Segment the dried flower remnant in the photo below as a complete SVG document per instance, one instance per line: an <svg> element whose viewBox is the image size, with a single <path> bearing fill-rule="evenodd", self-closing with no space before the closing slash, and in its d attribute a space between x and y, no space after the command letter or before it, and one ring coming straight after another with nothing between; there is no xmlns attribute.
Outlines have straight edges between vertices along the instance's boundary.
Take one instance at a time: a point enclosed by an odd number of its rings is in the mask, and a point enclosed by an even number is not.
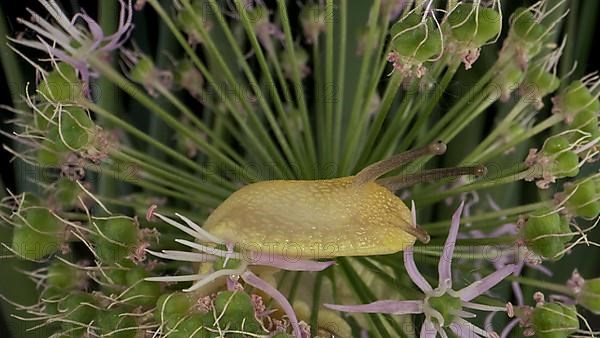
<svg viewBox="0 0 600 338"><path fill-rule="evenodd" d="M89 92L89 79L95 74L89 62L90 57L103 59L111 52L119 49L130 36L133 26L132 21L133 13L131 0L119 0L121 7L117 31L110 35L105 35L100 26L94 19L84 13L79 13L71 18L67 17L57 3L53 0L40 0L40 4L47 10L54 22L50 22L31 10L28 10L32 17L31 22L20 18L18 21L35 32L38 38L34 40L28 40L21 38L10 40L17 44L39 50L49 54L53 58L69 64L77 71L83 83L85 91Z"/></svg>
<svg viewBox="0 0 600 338"><path fill-rule="evenodd" d="M438 333L443 337L447 335L445 330L449 329L458 335L481 335L485 337L493 337L495 333L485 331L469 322L464 318L471 318L475 316L463 308L486 311L505 311L505 308L474 303L470 301L484 293L496 285L513 272L515 265L508 265L460 290L454 291L452 287L451 264L460 223L460 218L464 205L463 201L452 217L452 223L438 267L439 281L437 288L432 288L415 266L412 247L404 251L404 264L411 279L421 290L425 295L424 300L406 301L385 300L363 305L357 305L353 306L326 304L328 308L345 312L384 313L400 315L407 314L424 314L426 318L420 333L420 338L436 337ZM413 215L416 213L413 206Z"/></svg>

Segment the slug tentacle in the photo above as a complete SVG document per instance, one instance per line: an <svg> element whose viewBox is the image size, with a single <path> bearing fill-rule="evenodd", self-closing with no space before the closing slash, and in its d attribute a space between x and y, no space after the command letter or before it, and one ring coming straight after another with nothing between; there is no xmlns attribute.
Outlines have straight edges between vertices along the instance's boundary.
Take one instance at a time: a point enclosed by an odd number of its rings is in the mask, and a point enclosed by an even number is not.
<svg viewBox="0 0 600 338"><path fill-rule="evenodd" d="M428 170L422 172L405 175L401 175L383 178L376 181L379 184L387 188L391 191L397 191L414 185L418 183L434 181L449 177L455 177L464 175L485 176L487 172L487 168L482 165L478 165L474 166L470 166L450 168L439 168Z"/></svg>
<svg viewBox="0 0 600 338"><path fill-rule="evenodd" d="M378 178L402 165L421 157L429 155L441 155L445 153L447 148L446 144L442 142L436 142L423 147L417 148L398 154L387 159L376 162L362 169L354 178L354 185L360 185L374 181Z"/></svg>

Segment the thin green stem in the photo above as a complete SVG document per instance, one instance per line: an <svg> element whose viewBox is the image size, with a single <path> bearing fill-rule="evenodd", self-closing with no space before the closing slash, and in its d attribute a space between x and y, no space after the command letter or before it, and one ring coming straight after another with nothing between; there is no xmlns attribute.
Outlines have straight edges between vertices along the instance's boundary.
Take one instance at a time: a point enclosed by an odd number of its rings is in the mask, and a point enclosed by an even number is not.
<svg viewBox="0 0 600 338"><path fill-rule="evenodd" d="M334 154L334 143L330 133L334 128L334 76L334 38L335 34L334 27L334 7L333 0L326 0L326 21L327 26L325 34L326 39L325 62L325 123L325 129L327 130L328 136L324 141L326 141L323 148L327 152L324 157L326 161L332 161ZM343 50L340 54L344 54Z"/></svg>
<svg viewBox="0 0 600 338"><path fill-rule="evenodd" d="M90 62L96 70L97 70L139 102L150 110L159 117L172 128L194 141L197 146L204 152L219 159L222 163L248 181L253 181L254 179L246 170L226 156L220 151L214 148L214 146L205 140L196 132L178 120L154 102L151 98L136 87L129 81L110 66L104 62L90 57ZM168 95L169 99L174 100L173 96L169 95L170 93L159 86L157 86L161 93ZM204 129L209 132L211 131L208 128ZM188 112L192 115L194 113Z"/></svg>
<svg viewBox="0 0 600 338"><path fill-rule="evenodd" d="M321 291L322 287L323 279L325 275L325 272L318 272L316 276L315 281L313 288L313 292L312 307L311 311L310 316L311 336L315 337L318 336L318 331L319 327L318 324L318 320L319 312L321 304Z"/></svg>
<svg viewBox="0 0 600 338"><path fill-rule="evenodd" d="M242 24L246 30L247 36L254 50L260 69L270 85L275 86L275 82L272 75L261 47L255 34L246 9L240 0L236 0L235 3L241 18ZM297 158L293 153L289 144L270 108L265 97L259 94L257 97L263 108L264 112L279 143L287 157L289 162L295 164L294 169L303 164L298 162ZM281 119L286 119L286 113L281 100L277 92L276 88L272 88L272 98ZM250 81L251 85L257 93L259 92L258 85L251 76ZM301 173L296 172L297 176Z"/></svg>
<svg viewBox="0 0 600 338"><path fill-rule="evenodd" d="M339 6L339 23L340 27L339 42L339 49L337 83L336 87L337 91L334 98L336 103L333 134L333 156L332 160L337 163L341 155L341 135L343 119L344 100L342 99L344 95L346 66L347 33L348 0L340 0Z"/></svg>
<svg viewBox="0 0 600 338"><path fill-rule="evenodd" d="M296 56L293 36L291 31L291 27L287 11L286 0L278 0L279 13L285 38L285 51L289 54L289 58L293 64L291 65L292 75L296 99L300 108L302 118L302 122L306 129L303 133L310 158L312 163L316 165L317 156L316 153L316 144L315 144L312 132L312 128L309 128L310 124L308 111L305 94L302 84L299 72L299 67ZM316 167L312 169L316 171Z"/></svg>
<svg viewBox="0 0 600 338"><path fill-rule="evenodd" d="M503 144L499 147L491 147L487 149L478 157L479 161L484 162L484 163L498 156L508 150L542 132L563 121L563 117L557 114L549 117L543 121L537 124L533 127L519 135L515 135L511 138L509 142Z"/></svg>
<svg viewBox="0 0 600 338"><path fill-rule="evenodd" d="M240 110L238 106L231 102L231 96L225 93L213 75L199 58L194 50L189 44L169 15L156 0L148 0L163 21L168 26L172 33L195 65L229 110L252 145L254 150L261 156L263 160L269 162L275 160L276 165L274 169L279 177L285 177L291 175L289 168L274 145L272 141L264 127L260 122L247 101L246 97L237 95L240 103L248 115L253 126L257 128L258 135L251 130ZM215 58L219 63L225 74L229 79L229 85L233 88L239 87L239 82L232 75L225 62L219 54L209 38L206 38L207 45L213 47L215 52ZM215 15L224 26L224 30L228 37L231 33L217 8ZM195 21L195 27L201 34L206 35L205 27ZM186 9L197 15L189 5L189 2L184 0L184 5L188 6ZM217 6L212 0L209 4Z"/></svg>
<svg viewBox="0 0 600 338"><path fill-rule="evenodd" d="M469 217L462 218L461 222L465 223L469 223L482 222L497 219L502 217L506 217L514 215L522 214L546 207L553 203L550 201L542 201L544 202L539 202L511 208L491 212L487 212L483 214ZM440 228L448 228L450 225L450 220L437 222L431 223L426 223L421 225L424 229L428 230L432 230Z"/></svg>
<svg viewBox="0 0 600 338"><path fill-rule="evenodd" d="M345 148L339 170L339 175L346 175L351 174L351 170L358 159L355 154L362 132L364 119L361 115L362 108L365 100L365 89L374 49L373 43L377 40L371 39L366 39L364 53L361 64L353 103L345 139ZM367 33L369 37L374 36L381 5L381 0L375 0L370 13L368 21L369 28Z"/></svg>
<svg viewBox="0 0 600 338"><path fill-rule="evenodd" d="M513 281L518 282L518 283L548 290L561 293L567 295L574 296L573 292L567 286L544 281L537 278L535 279L523 277L508 276L506 280Z"/></svg>
<svg viewBox="0 0 600 338"><path fill-rule="evenodd" d="M531 175L532 175L532 169L525 169L515 174L493 179L485 179L469 184L434 194L426 194L424 197L421 193L417 194L413 197L418 204L422 205L428 205L454 195L459 194L464 192L475 191L515 182L523 179Z"/></svg>
<svg viewBox="0 0 600 338"><path fill-rule="evenodd" d="M408 148L417 137L421 131L425 123L429 121L429 117L438 105L439 101L447 89L450 83L457 71L460 65L460 61L454 61L447 69L439 85L435 88L433 98L427 98L428 103L424 110L420 112L415 124L404 138L401 145L399 147L400 150L404 150ZM422 102L426 101L424 98Z"/></svg>

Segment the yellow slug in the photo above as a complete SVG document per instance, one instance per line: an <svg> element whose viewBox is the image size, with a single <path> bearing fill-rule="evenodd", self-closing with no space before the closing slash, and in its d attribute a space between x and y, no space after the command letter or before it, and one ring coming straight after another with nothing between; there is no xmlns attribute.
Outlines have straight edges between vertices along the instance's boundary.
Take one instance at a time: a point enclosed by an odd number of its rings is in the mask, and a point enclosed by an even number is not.
<svg viewBox="0 0 600 338"><path fill-rule="evenodd" d="M395 253L413 245L417 238L427 243L430 237L412 221L411 211L392 191L418 182L465 174L482 174L486 171L482 166L444 169L436 169L415 174L399 176L377 180L382 175L419 156L444 153L447 147L442 142L409 151L370 165L354 176L323 180L277 180L260 182L248 185L235 192L210 215L203 226L207 231L254 254L272 254L286 257L290 259L372 255Z"/></svg>

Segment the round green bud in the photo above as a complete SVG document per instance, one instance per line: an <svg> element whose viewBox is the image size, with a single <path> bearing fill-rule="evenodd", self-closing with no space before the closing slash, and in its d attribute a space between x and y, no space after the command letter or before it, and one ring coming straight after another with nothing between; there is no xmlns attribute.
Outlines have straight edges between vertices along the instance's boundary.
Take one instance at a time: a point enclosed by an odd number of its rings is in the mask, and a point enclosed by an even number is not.
<svg viewBox="0 0 600 338"><path fill-rule="evenodd" d="M83 87L81 82L78 78L75 69L71 66L65 63L58 63L57 68L51 71L47 74L45 79L40 82L38 86L38 90L42 97L46 97L51 100L57 102L71 102L75 101L83 96Z"/></svg>
<svg viewBox="0 0 600 338"><path fill-rule="evenodd" d="M513 61L509 61L506 65L498 74L495 78L494 82L502 89L506 91L511 92L518 87L521 82L522 82L524 77L524 73L519 65Z"/></svg>
<svg viewBox="0 0 600 338"><path fill-rule="evenodd" d="M559 259L563 255L559 255L565 248L561 235L561 220L559 214L548 208L544 208L529 215L527 221L521 230L521 234L528 248L536 254L546 259L553 260Z"/></svg>
<svg viewBox="0 0 600 338"><path fill-rule="evenodd" d="M56 186L55 195L56 200L61 207L66 209L71 208L79 202L77 198L79 194L80 189L77 183L67 178L61 178L56 182Z"/></svg>
<svg viewBox="0 0 600 338"><path fill-rule="evenodd" d="M442 43L439 29L434 21L431 17L427 17L426 21L422 24L422 16L416 13L412 13L394 24L391 28L390 32L392 39L392 44L394 51L400 55L418 63L422 63L442 52Z"/></svg>
<svg viewBox="0 0 600 338"><path fill-rule="evenodd" d="M27 210L25 214L25 219L28 224L23 224L19 227L14 229L12 246L13 250L24 257L29 259L36 260L46 256L57 251L61 244L64 230L64 224L60 222L57 218L52 215L48 209L39 207L35 207Z"/></svg>
<svg viewBox="0 0 600 338"><path fill-rule="evenodd" d="M47 282L49 286L58 288L66 290L78 287L81 277L79 271L75 268L61 261L56 261L51 264L48 268Z"/></svg>
<svg viewBox="0 0 600 338"><path fill-rule="evenodd" d="M579 113L580 111L587 110L594 112L600 111L600 101L596 98L582 81L579 80L571 82L562 95L562 107L565 113L572 115Z"/></svg>
<svg viewBox="0 0 600 338"><path fill-rule="evenodd" d="M37 150L36 155L37 162L40 166L45 167L60 167L63 162L66 155L66 151L61 148L63 147L58 147L54 141L49 140L45 140Z"/></svg>
<svg viewBox="0 0 600 338"><path fill-rule="evenodd" d="M168 336L172 338L211 338L215 334L205 328L209 327L214 328L214 318L212 313L203 314L195 313L180 321L178 324ZM228 334L227 337L243 337L242 335L234 334Z"/></svg>
<svg viewBox="0 0 600 338"><path fill-rule="evenodd" d="M560 85L560 80L557 76L552 73L547 71L541 66L534 66L529 68L525 76L523 83L528 90L532 90L532 94L533 94L539 97L542 97L557 90Z"/></svg>
<svg viewBox="0 0 600 338"><path fill-rule="evenodd" d="M458 41L472 43L476 46L479 47L499 34L501 27L501 18L498 12L490 8L485 8L481 7L477 9L471 4L460 4L448 15L448 22L451 27L452 36Z"/></svg>
<svg viewBox="0 0 600 338"><path fill-rule="evenodd" d="M583 287L576 297L577 303L589 310L595 314L600 316L600 278L593 279L586 279L584 283Z"/></svg>
<svg viewBox="0 0 600 338"><path fill-rule="evenodd" d="M53 315L58 314L58 307L60 302L66 298L67 294L67 290L59 288L53 287L48 287L42 292L40 296L40 300L44 303L44 312L48 314Z"/></svg>
<svg viewBox="0 0 600 338"><path fill-rule="evenodd" d="M96 246L96 251L99 257L106 263L115 263L130 255L132 251L138 242L138 235L139 231L137 226L132 220L125 218L115 218L97 223L99 234L93 238Z"/></svg>
<svg viewBox="0 0 600 338"><path fill-rule="evenodd" d="M70 330L71 329L78 333L85 332L89 323L95 319L97 311L92 305L95 305L95 299L91 294L83 293L75 293L70 295L63 301L59 305L58 310L65 314L66 319L73 323L68 323L64 324L65 328Z"/></svg>
<svg viewBox="0 0 600 338"><path fill-rule="evenodd" d="M133 66L130 71L129 75L132 80L136 82L141 84L145 84L150 76L155 73L156 68L154 63L152 59L145 55L139 55L139 59L137 61Z"/></svg>
<svg viewBox="0 0 600 338"><path fill-rule="evenodd" d="M158 299L154 316L155 320L160 323L164 321L177 321L189 314L192 303L191 299L189 298L187 294L178 292L174 293L161 295Z"/></svg>
<svg viewBox="0 0 600 338"><path fill-rule="evenodd" d="M584 109L576 114L571 124L571 128L577 129L590 134L590 139L594 139L600 136L600 128L598 124L598 113L590 109Z"/></svg>
<svg viewBox="0 0 600 338"><path fill-rule="evenodd" d="M560 136L556 136L554 137L548 138L543 147L542 152L545 154L549 155L557 153L564 151L570 147L570 143L568 139L564 137Z"/></svg>
<svg viewBox="0 0 600 338"><path fill-rule="evenodd" d="M88 145L91 140L92 132L93 122L85 110L78 108L69 108L69 111L65 110L61 112L60 131L61 133L55 141L63 143L70 149L78 150Z"/></svg>
<svg viewBox="0 0 600 338"><path fill-rule="evenodd" d="M559 303L548 303L543 305L539 305L533 310L532 319L532 323L537 337L542 338L566 338L577 331L579 328L579 321L576 309L574 305L566 305Z"/></svg>
<svg viewBox="0 0 600 338"><path fill-rule="evenodd" d="M243 330L250 333L260 333L261 327L255 317L254 308L249 295L243 292L223 291L217 295L214 304L216 313L222 314L221 320L219 321L220 325L236 330ZM241 334L240 336L235 336L242 338Z"/></svg>
<svg viewBox="0 0 600 338"><path fill-rule="evenodd" d="M560 219L560 231L563 235L566 234L574 232L571 230L570 223L570 219L566 216L561 216ZM567 236L562 236L560 237L563 243L565 243L565 244L569 242L573 239L574 235L569 235Z"/></svg>
<svg viewBox="0 0 600 338"><path fill-rule="evenodd" d="M546 27L539 23L532 12L525 8L518 8L511 17L512 23L511 29L512 31L518 39L528 45L536 44L540 43L546 30Z"/></svg>
<svg viewBox="0 0 600 338"><path fill-rule="evenodd" d="M122 315L126 314L126 310L117 308L103 311L98 311L95 322L100 334L116 338L132 338L139 337L140 331L137 329L138 325L134 316Z"/></svg>
<svg viewBox="0 0 600 338"><path fill-rule="evenodd" d="M553 172L556 176L561 177L574 177L578 175L579 171L579 156L575 153L571 151L565 151L567 152L560 153L555 159L553 168Z"/></svg>
<svg viewBox="0 0 600 338"><path fill-rule="evenodd" d="M462 310L462 301L458 298L445 293L441 296L437 297L432 297L427 301L430 306L441 314L443 318L444 322L444 326L448 326L453 321L456 312ZM438 319L433 318L434 322ZM441 325L443 323L437 323Z"/></svg>
<svg viewBox="0 0 600 338"><path fill-rule="evenodd" d="M149 308L154 307L159 296L161 295L160 284L155 282L144 281L145 278L149 276L148 272L142 267L138 267L128 271L126 277L127 284L130 288L125 294L123 298L128 299L127 303L137 306L141 306L145 308Z"/></svg>
<svg viewBox="0 0 600 338"><path fill-rule="evenodd" d="M600 213L600 201L597 200L600 194L594 181L589 180L577 185L571 186L566 189L566 194L571 197L568 199L566 204L570 212L580 217L591 219L596 218Z"/></svg>

